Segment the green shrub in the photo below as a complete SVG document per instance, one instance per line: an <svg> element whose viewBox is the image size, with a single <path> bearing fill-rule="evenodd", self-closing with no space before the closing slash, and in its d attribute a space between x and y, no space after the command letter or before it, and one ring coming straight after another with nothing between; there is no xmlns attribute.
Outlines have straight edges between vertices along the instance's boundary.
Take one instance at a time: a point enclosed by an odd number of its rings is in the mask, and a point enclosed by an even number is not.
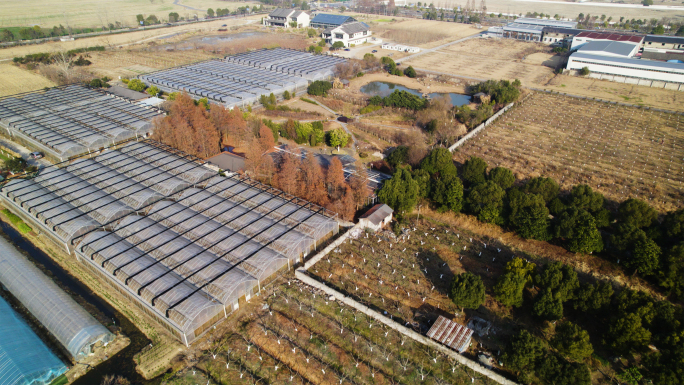
<svg viewBox="0 0 684 385"><path fill-rule="evenodd" d="M135 91L141 92L145 90L147 88L145 84L141 80L137 79L133 79L128 81L128 88Z"/></svg>
<svg viewBox="0 0 684 385"><path fill-rule="evenodd" d="M16 226L22 234L25 234L33 230L32 229L32 228L25 224L21 218L11 212L7 209L3 209L2 212L8 219L10 222Z"/></svg>
<svg viewBox="0 0 684 385"><path fill-rule="evenodd" d="M314 101L310 99L303 97L301 97L300 100L301 100L308 103L317 105L318 104Z"/></svg>
<svg viewBox="0 0 684 385"><path fill-rule="evenodd" d="M369 113L382 109L383 107L379 105L369 105L360 109L360 114L365 114Z"/></svg>
<svg viewBox="0 0 684 385"><path fill-rule="evenodd" d="M26 234L32 231L32 228L25 223L23 222L22 222L17 225L18 230L23 234Z"/></svg>
<svg viewBox="0 0 684 385"><path fill-rule="evenodd" d="M318 96L322 96L326 94L328 90L332 89L332 83L327 81L314 81L313 83L308 86L307 91L308 94Z"/></svg>
<svg viewBox="0 0 684 385"><path fill-rule="evenodd" d="M584 76L586 76L590 74L590 72L589 68L585 66L579 71L579 75Z"/></svg>

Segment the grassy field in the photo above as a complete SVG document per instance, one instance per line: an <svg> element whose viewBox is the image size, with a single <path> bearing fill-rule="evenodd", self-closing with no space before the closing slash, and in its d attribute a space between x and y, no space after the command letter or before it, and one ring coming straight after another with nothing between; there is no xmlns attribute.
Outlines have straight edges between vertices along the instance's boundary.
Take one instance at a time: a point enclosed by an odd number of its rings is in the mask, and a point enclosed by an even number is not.
<svg viewBox="0 0 684 385"><path fill-rule="evenodd" d="M534 93L519 106L513 109L457 151L454 155L456 162L463 162L471 156L480 156L492 167L501 166L510 168L519 179L540 176L552 177L565 189L580 183L587 184L603 194L610 200L620 202L631 197L642 199L661 211L670 211L681 207L684 194L684 117L678 115L542 93Z"/></svg>
<svg viewBox="0 0 684 385"><path fill-rule="evenodd" d="M52 87L56 85L47 79L33 72L19 68L9 64L0 64L0 96L4 96L13 94L41 89L45 87Z"/></svg>
<svg viewBox="0 0 684 385"><path fill-rule="evenodd" d="M192 17L196 14L203 18L208 8L227 8L232 11L242 6L251 6L259 3L248 1L244 2L213 0L181 0L177 6L173 0L65 0L50 5L41 0L28 0L20 2L4 1L0 2L0 28L19 26L23 27L37 25L43 28L49 28L60 25L75 27L97 27L118 21L129 26L136 26L136 14L150 15L154 14L161 20L167 20L169 12L177 12L182 17Z"/></svg>
<svg viewBox="0 0 684 385"><path fill-rule="evenodd" d="M372 27L374 35L378 35L384 40L396 43L418 46L425 48L431 48L447 42L455 40L481 32L481 30L476 28L472 25L457 23L447 23L427 20L411 19L405 19L390 23L382 23Z"/></svg>

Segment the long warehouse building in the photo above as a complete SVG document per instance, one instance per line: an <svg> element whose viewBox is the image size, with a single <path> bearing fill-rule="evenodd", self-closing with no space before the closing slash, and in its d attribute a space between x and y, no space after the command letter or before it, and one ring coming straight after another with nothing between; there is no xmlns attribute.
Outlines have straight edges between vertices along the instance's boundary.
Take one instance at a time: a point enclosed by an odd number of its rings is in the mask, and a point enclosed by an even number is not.
<svg viewBox="0 0 684 385"><path fill-rule="evenodd" d="M278 271L300 261L322 241L339 231L335 213L236 174L221 177L200 160L157 142L145 140L127 143L117 150L105 150L97 157L76 159L61 167L48 167L31 179L12 180L0 189L0 201L78 258L92 272L108 281L121 293L187 345L238 307L239 298L247 299L260 288L261 283Z"/></svg>
<svg viewBox="0 0 684 385"><path fill-rule="evenodd" d="M286 91L292 94L305 92L310 81L329 79L334 76L335 67L346 60L338 57L312 54L300 51L277 48L250 52L227 57L222 60L213 60L156 72L139 76L140 80L150 85L154 85L166 92L186 92L195 99L206 98L215 103L222 104L227 108L244 107L258 103L261 96L273 94L279 97Z"/></svg>
<svg viewBox="0 0 684 385"><path fill-rule="evenodd" d="M133 138L146 136L152 128L151 120L161 114L160 110L135 104L107 93L82 86L73 85L12 96L0 99L0 129L14 140L23 144L30 148L43 152L57 162L66 160L79 155L95 151Z"/></svg>

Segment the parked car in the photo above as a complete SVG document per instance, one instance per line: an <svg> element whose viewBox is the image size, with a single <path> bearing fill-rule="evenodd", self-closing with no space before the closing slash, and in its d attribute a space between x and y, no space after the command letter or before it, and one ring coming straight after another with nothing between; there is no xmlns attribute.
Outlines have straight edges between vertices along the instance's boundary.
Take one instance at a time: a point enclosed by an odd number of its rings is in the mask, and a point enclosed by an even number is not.
<svg viewBox="0 0 684 385"><path fill-rule="evenodd" d="M34 152L30 153L30 158L33 159L39 159L43 157L43 154L39 152Z"/></svg>
<svg viewBox="0 0 684 385"><path fill-rule="evenodd" d="M372 50L371 54L372 53L376 53L379 51L375 50Z"/></svg>
<svg viewBox="0 0 684 385"><path fill-rule="evenodd" d="M222 27L227 27L227 24L223 24Z"/></svg>
<svg viewBox="0 0 684 385"><path fill-rule="evenodd" d="M351 49L348 48L344 49L344 51L351 51L349 50Z"/></svg>

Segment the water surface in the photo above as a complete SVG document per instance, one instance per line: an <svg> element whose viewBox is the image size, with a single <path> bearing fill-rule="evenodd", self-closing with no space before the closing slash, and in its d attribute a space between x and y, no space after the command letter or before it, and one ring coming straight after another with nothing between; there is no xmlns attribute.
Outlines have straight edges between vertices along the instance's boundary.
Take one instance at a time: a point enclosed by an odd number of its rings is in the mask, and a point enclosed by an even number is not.
<svg viewBox="0 0 684 385"><path fill-rule="evenodd" d="M418 96L422 96L424 95L417 90L413 89L398 84L387 82L375 81L367 84L361 87L361 92L370 96L376 96L386 97L396 90L402 90ZM472 98L470 95L466 95L455 93L429 93L428 97L432 99L443 95L447 95L450 97L452 106L459 106L469 104Z"/></svg>

